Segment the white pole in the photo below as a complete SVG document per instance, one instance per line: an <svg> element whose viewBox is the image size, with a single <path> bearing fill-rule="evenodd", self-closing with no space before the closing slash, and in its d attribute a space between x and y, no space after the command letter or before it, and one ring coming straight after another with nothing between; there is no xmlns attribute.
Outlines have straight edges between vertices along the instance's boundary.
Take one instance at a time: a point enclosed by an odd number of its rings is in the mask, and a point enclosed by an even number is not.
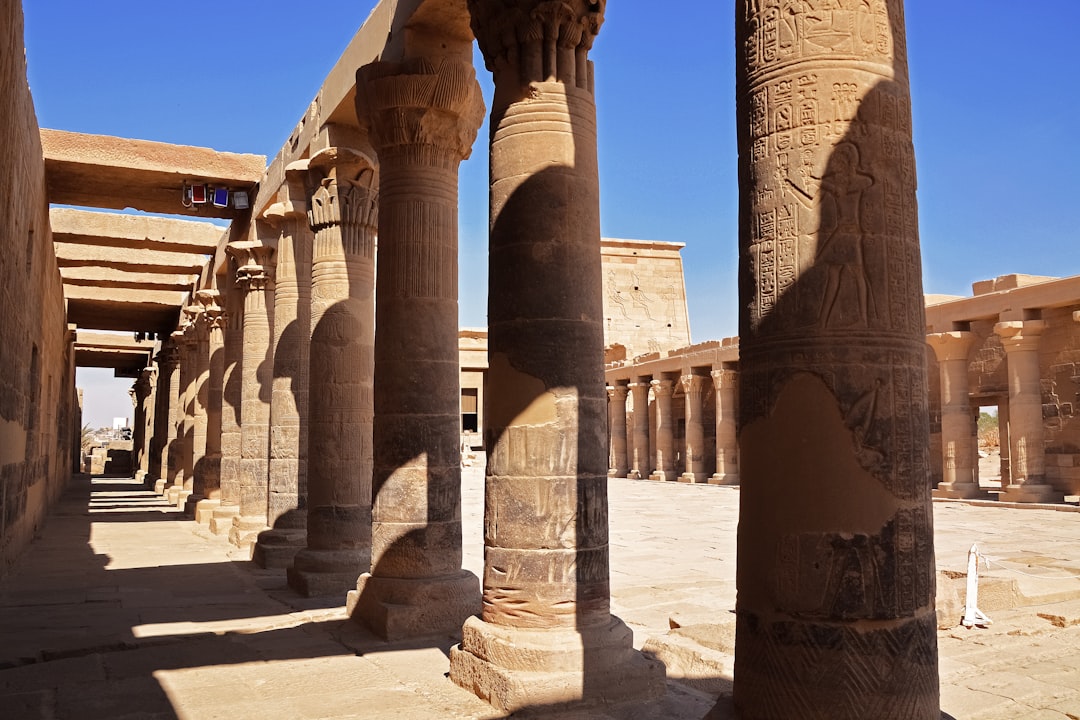
<svg viewBox="0 0 1080 720"><path fill-rule="evenodd" d="M978 609L978 562L979 554L977 545L973 544L969 550L968 557L966 596L964 612L962 623L966 628L974 626L985 627L993 622Z"/></svg>

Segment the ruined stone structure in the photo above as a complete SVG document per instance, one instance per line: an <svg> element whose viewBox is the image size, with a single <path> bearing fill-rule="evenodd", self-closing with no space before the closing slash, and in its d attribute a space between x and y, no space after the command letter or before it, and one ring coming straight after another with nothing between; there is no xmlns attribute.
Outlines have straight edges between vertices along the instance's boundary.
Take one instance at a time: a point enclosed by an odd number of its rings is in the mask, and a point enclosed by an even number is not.
<svg viewBox="0 0 1080 720"><path fill-rule="evenodd" d="M346 596L351 616L389 640L461 634L447 665L449 679L505 711L580 702L631 702L663 693L663 667L634 649L631 630L610 611L607 476L742 485L735 699L745 717L938 717L924 328L901 0L873 0L854 9L814 11L777 0L738 3L742 293L741 339L691 345L678 244L600 239L593 65L588 55L604 21L605 1L411 0L377 4L274 159L36 128L20 55L20 14L6 3L3 96L16 118L0 151L2 188L30 187L29 199L0 220L21 252L4 254L0 418L4 563L24 546L69 470L78 352L71 329L152 334L156 341L114 354L109 365L139 381L139 467L158 490L307 595ZM940 329L950 437L964 424L958 357L982 343L1000 348L1008 376L1011 472L1008 497L1047 498L1052 479L1042 446L1072 437L1071 424L1048 427L1041 350L1054 347L1051 375L1072 380L1071 357L1054 337L1066 311L1047 303L996 318L986 333L984 313ZM457 167L473 150L484 110L470 62L474 39L496 84L488 143L491 188L488 334L459 332L457 324ZM478 445L486 447L483 578L461 568L460 450ZM51 203L228 219L229 226L48 208ZM968 444L949 437L950 488L967 483ZM1072 418L1072 403L1058 395L1058 418ZM969 393L988 386L968 376Z"/></svg>

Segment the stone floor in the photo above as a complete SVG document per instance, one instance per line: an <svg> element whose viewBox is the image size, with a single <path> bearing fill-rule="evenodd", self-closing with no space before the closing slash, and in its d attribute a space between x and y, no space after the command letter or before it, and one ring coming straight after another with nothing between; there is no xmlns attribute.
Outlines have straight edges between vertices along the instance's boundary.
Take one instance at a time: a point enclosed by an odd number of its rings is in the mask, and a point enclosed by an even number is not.
<svg viewBox="0 0 1080 720"><path fill-rule="evenodd" d="M122 718L363 718L372 720L506 717L446 680L448 637L405 646L382 643L345 618L341 598L305 601L288 591L281 572L260 570L232 553L227 543L176 512L130 479L77 476L35 543L0 584L0 717L65 719ZM935 504L941 619L948 627L940 631L942 710L958 719L1080 719L1080 515L1069 511L941 502ZM612 609L634 629L636 644L666 661L669 677L667 697L646 706L526 711L514 717L701 720L730 689L738 489L613 479L610 484ZM467 568L481 573L482 469L466 468L463 510ZM967 552L974 542L985 556L979 606L994 620L987 629L959 627ZM712 718L733 718L724 699Z"/></svg>

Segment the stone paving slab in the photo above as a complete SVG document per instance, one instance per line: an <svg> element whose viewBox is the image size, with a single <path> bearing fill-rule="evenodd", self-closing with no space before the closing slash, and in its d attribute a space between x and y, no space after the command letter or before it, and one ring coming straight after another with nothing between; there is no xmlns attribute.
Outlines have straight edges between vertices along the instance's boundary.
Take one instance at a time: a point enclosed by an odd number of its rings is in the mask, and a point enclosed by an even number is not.
<svg viewBox="0 0 1080 720"><path fill-rule="evenodd" d="M237 558L231 546L129 479L103 478L91 480L78 475L36 542L0 584L0 718L104 718L364 718L370 720L469 718L488 720L506 717L446 679L450 636L409 645L388 645L345 617L342 598L299 598L288 588L282 571L262 570ZM985 569L986 588L1009 587L994 601L1012 604L988 613L995 622L987 628L948 627L939 633L943 710L958 719L1039 718L1080 719L1080 528L1073 513L958 503L934 503L939 570L962 576L973 541L995 562ZM612 609L634 630L635 645L666 655L670 663L667 697L645 706L574 709L533 708L513 717L608 720L734 718L729 696L733 665L729 645L734 599L738 488L647 481L610 481ZM482 462L463 473L464 566L479 576L482 572Z"/></svg>

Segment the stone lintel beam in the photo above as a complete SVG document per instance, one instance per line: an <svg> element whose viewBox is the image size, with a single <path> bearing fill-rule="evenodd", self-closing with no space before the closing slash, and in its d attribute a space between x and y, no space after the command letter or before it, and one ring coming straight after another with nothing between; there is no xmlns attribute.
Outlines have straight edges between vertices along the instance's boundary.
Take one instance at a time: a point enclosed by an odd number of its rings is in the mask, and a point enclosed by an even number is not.
<svg viewBox="0 0 1080 720"><path fill-rule="evenodd" d="M1023 319L1025 310L1057 308L1080 304L1080 275L1007 289L927 306L925 310L928 332L949 331L955 329L955 323L982 319L1011 321Z"/></svg>
<svg viewBox="0 0 1080 720"><path fill-rule="evenodd" d="M142 369L150 362L152 351L129 350L102 348L90 348L77 346L75 350L75 363L77 367L111 368L127 372Z"/></svg>
<svg viewBox="0 0 1080 720"><path fill-rule="evenodd" d="M102 267L133 272L151 272L179 274L198 274L208 259L206 255L131 248L106 247L58 242L54 242L54 249L59 267Z"/></svg>
<svg viewBox="0 0 1080 720"><path fill-rule="evenodd" d="M178 308L184 304L186 293L173 291L136 290L123 288L80 286L67 285L65 289L65 295L68 301L93 301L110 303L118 305L133 304L152 306L166 306L172 308ZM79 322L80 326L86 326Z"/></svg>
<svg viewBox="0 0 1080 720"><path fill-rule="evenodd" d="M51 208L49 218L54 242L73 243L115 247L148 249L207 254L213 253L227 229L219 225L207 221L174 219L135 215L98 212L68 208Z"/></svg>
<svg viewBox="0 0 1080 720"><path fill-rule="evenodd" d="M192 274L178 274L143 272L130 272L107 268L84 266L80 267L65 267L60 270L65 286L80 286L125 288L139 290L160 290L187 291L193 284L196 276Z"/></svg>
<svg viewBox="0 0 1080 720"><path fill-rule="evenodd" d="M252 193L263 174L266 164L265 156L219 152L213 149L169 144L152 141L42 129L41 139L45 163L48 198L51 203L117 209L135 208L143 211L208 217L231 218L247 212L228 208L217 208L208 203L187 208L181 204L184 183L202 183Z"/></svg>

